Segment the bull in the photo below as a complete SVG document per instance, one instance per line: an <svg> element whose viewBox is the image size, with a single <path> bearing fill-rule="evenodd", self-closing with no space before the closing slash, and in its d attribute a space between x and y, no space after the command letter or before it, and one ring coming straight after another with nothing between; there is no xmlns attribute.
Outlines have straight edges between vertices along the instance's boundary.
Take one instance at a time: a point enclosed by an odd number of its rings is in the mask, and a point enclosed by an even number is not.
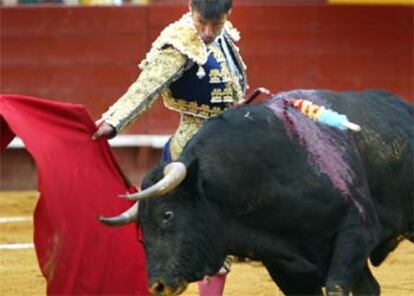
<svg viewBox="0 0 414 296"><path fill-rule="evenodd" d="M138 220L143 232L150 291L158 295L176 295L183 291L188 283L202 279L206 275L214 275L219 269L226 255L231 254L262 261L274 281L285 294L300 295L320 295L326 286L327 295L380 295L380 286L369 269L368 260L376 267L406 238L414 243L413 192L413 107L394 95L383 91L345 92L297 90L277 94L270 100L257 104L233 108L208 121L191 140L177 161L169 164L160 163L145 176L141 192L127 197L139 201L130 209L116 217L101 219L109 225L119 225ZM303 98L345 114L363 128L360 132L350 132L330 127L311 120L285 103L289 98Z"/></svg>

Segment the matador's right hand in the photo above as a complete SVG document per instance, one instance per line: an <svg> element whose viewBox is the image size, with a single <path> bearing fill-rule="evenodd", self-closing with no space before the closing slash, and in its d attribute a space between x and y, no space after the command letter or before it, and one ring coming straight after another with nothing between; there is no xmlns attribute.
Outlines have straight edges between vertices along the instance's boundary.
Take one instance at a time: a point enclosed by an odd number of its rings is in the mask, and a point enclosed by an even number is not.
<svg viewBox="0 0 414 296"><path fill-rule="evenodd" d="M92 134L92 139L95 140L103 136L107 137L109 139L114 138L116 134L116 130L113 126L109 124L104 121L98 120L95 124L97 125L97 129L93 135Z"/></svg>

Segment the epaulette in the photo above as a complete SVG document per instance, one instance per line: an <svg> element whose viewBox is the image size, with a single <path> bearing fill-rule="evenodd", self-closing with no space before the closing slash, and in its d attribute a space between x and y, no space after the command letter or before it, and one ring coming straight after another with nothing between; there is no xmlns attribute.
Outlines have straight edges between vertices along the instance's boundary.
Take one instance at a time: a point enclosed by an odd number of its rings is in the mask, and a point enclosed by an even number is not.
<svg viewBox="0 0 414 296"><path fill-rule="evenodd" d="M158 51L167 46L171 46L175 48L191 60L199 65L203 65L207 62L208 54L207 47L197 33L192 22L191 13L186 13L177 21L167 26L160 34L157 39L153 42L151 50L147 54L145 60L140 64L140 68L143 69L147 62L151 61L151 57ZM238 30L234 28L232 24L228 21L226 21L224 29L233 41L237 41L241 38Z"/></svg>
<svg viewBox="0 0 414 296"><path fill-rule="evenodd" d="M230 21L226 21L225 26L224 24L224 29L226 32L234 42L238 42L240 39L240 32L234 27Z"/></svg>
<svg viewBox="0 0 414 296"><path fill-rule="evenodd" d="M202 40L198 35L192 23L191 14L187 13L182 18L166 27L154 42L151 49L148 53L145 60L141 65L147 60L150 61L153 53L167 46L171 46L175 48L191 60L200 65L202 65L206 63L208 55L206 46Z"/></svg>

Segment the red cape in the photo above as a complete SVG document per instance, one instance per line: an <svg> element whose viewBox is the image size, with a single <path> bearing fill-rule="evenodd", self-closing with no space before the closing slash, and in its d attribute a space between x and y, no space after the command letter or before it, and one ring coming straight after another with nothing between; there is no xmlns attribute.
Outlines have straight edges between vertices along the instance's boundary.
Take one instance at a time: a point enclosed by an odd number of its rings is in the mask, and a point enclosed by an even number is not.
<svg viewBox="0 0 414 296"><path fill-rule="evenodd" d="M147 295L147 285L144 252L139 233L139 228L132 224L127 226L112 228L100 224L96 219L99 215L112 216L120 213L130 206L130 202L117 198L117 195L127 192L128 187L105 139L94 141L90 139L96 128L84 106L57 102L16 95L1 95L0 100L0 131L1 149L5 148L15 135L19 136L36 162L38 173L38 186L40 197L34 215L34 241L40 268L47 280L47 294L76 294Z"/></svg>

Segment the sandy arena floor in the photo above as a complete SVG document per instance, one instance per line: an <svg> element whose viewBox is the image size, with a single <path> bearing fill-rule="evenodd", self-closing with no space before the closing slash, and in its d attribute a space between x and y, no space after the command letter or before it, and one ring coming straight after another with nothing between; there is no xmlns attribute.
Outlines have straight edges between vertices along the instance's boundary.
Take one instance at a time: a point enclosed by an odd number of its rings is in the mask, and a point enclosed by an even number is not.
<svg viewBox="0 0 414 296"><path fill-rule="evenodd" d="M0 248L0 295L45 295L45 285L44 280L39 270L33 248L14 250L5 250ZM15 243L32 243L32 223L30 219L18 222L3 223L1 217L28 217L32 214L37 198L37 192L0 192L0 245ZM405 241L392 253L381 267L372 270L382 286L383 296L405 296L414 295L414 245ZM254 295L282 295L274 284L260 263L235 263L228 278L224 294L225 296ZM192 284L184 294L185 296L198 295L196 285Z"/></svg>

